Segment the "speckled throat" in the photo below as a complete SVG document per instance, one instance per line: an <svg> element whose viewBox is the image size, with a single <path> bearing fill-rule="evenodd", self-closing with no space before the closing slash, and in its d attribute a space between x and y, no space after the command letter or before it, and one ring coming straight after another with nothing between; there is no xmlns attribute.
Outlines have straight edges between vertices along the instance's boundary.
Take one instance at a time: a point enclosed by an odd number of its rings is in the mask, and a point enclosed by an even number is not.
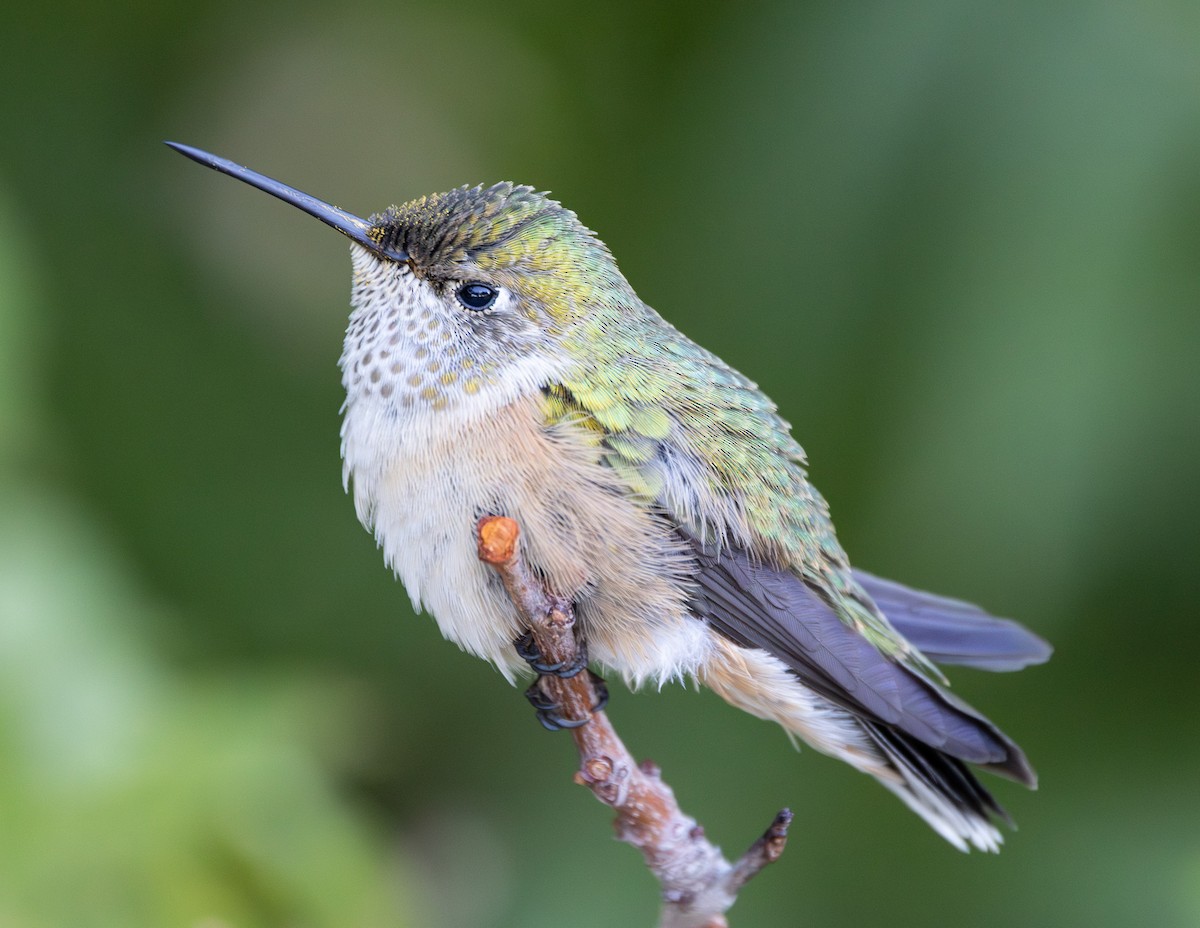
<svg viewBox="0 0 1200 928"><path fill-rule="evenodd" d="M470 312L457 305L449 286L418 275L409 265L383 260L360 246L353 247L352 311L340 363L349 403L360 397L377 396L400 418L421 410L433 412L470 407L478 414L538 385L521 372L530 365L544 371L544 359L530 355L538 336L538 328L524 315L504 311L505 305L486 313Z"/></svg>

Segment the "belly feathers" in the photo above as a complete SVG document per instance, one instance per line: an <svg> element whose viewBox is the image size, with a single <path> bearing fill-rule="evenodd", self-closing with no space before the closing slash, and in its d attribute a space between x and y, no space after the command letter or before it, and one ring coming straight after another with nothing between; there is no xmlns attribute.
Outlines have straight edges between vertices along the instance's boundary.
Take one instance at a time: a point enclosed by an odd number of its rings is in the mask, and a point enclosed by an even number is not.
<svg viewBox="0 0 1200 928"><path fill-rule="evenodd" d="M593 658L619 672L635 685L647 679L663 680L692 673L706 658L710 645L708 628L690 615L687 605L688 559L661 516L637 502L613 471L601 463L592 435L571 423L546 426L537 397L517 401L479 421L463 423L446 434L434 429L436 440L403 445L369 463L355 458L350 447L353 409L347 412L347 461L360 518L374 533L386 558L418 607L431 612L445 635L467 650L494 663L510 678L523 666L511 643L522 630L515 611L494 573L476 559L475 524L483 515L506 515L518 521L522 531L522 554L553 590L573 600Z"/></svg>

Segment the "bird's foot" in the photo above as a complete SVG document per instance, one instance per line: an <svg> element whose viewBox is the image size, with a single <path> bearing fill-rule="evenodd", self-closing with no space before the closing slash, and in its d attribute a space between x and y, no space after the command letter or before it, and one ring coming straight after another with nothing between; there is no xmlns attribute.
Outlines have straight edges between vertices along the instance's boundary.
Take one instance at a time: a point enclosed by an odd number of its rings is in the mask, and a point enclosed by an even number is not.
<svg viewBox="0 0 1200 928"><path fill-rule="evenodd" d="M588 661L586 644L582 641L578 641L575 657L568 662L547 663L544 656L541 652L532 633L527 631L514 641L514 647L521 658L525 660L538 675L552 675L564 679L574 677L586 668Z"/></svg>
<svg viewBox="0 0 1200 928"><path fill-rule="evenodd" d="M588 674L597 697L596 703L590 709L588 718L578 719L566 719L561 714L562 707L546 694L542 687L543 674L526 690L525 695L535 709L538 721L549 731L569 730L580 727L589 721L591 714L601 711L608 703L609 694L606 682L589 669Z"/></svg>

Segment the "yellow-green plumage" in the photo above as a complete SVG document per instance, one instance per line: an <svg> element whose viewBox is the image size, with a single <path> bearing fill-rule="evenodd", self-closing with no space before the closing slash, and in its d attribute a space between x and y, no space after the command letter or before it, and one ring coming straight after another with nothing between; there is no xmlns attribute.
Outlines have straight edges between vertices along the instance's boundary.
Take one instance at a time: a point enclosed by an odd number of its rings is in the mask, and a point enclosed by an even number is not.
<svg viewBox="0 0 1200 928"><path fill-rule="evenodd" d="M846 556L837 540L825 500L806 478L804 453L773 404L755 385L708 351L696 345L647 308L634 314L602 304L565 344L577 364L553 393L547 409L549 419L580 415L604 432L605 459L636 494L663 508L695 537L732 541L753 556L794 571L816 587L843 620L865 634L881 651L941 680L941 673L898 635L853 578ZM663 460L685 460L694 462L696 472L684 491L665 476Z"/></svg>
<svg viewBox="0 0 1200 928"><path fill-rule="evenodd" d="M481 514L508 514L522 524L525 557L556 592L572 598L593 657L633 683L693 676L739 707L876 777L953 844L995 850L1001 838L990 818L1004 814L965 765L976 764L1033 786L1034 777L1018 747L988 721L938 685L941 676L921 649L943 662L1009 670L1047 658L1049 647L1014 623L995 619L968 604L920 593L852 569L836 537L826 502L807 480L804 453L770 400L746 378L678 332L638 298L602 242L569 211L532 189L505 184L435 194L362 220L222 159L176 145L186 155L240 178L317 216L354 240L353 308L341 362L347 397L342 434L345 472L358 512L417 605L428 607L447 636L511 674L521 666L509 643L521 630L513 606L475 556L473 526Z"/></svg>
<svg viewBox="0 0 1200 928"><path fill-rule="evenodd" d="M484 511L511 515L526 524L530 545L567 554L570 564L556 566L534 550L530 558L557 591L574 599L594 656L633 681L693 674L731 701L876 776L952 842L994 849L1000 838L987 816L1002 812L962 763L968 760L1033 784L1033 776L1018 748L986 720L936 686L942 675L892 624L864 587L838 542L827 505L806 477L804 453L771 401L748 379L674 329L636 296L603 244L563 207L525 188L500 185L490 188L462 188L372 217L382 242L409 255L409 300L442 306L462 339L451 338L446 363L472 362L495 377L486 393L496 402L474 420L470 411L440 398L433 415L410 415L409 435L448 433L465 425L476 436L493 428L498 410L533 401L541 428L569 443L562 456L581 453L585 469L548 467L539 484L575 485L567 500L472 486ZM510 300L490 317L464 315L453 294L466 282L480 282ZM410 495L364 517L386 547L421 494ZM627 525L601 549L584 558L585 540L613 531L601 513L616 492ZM437 605L423 594L448 635L471 647L452 603ZM412 589L427 586L413 564L389 558ZM512 426L487 441L533 445ZM381 312L377 298L356 299L356 315ZM346 459L354 482L378 480L355 467L353 451ZM622 534L640 537L640 553L625 550ZM506 656L484 647L478 651L504 667ZM348 427L354 420L355 388L350 377ZM464 568L456 581L459 591L471 583ZM382 263L375 273L395 273Z"/></svg>

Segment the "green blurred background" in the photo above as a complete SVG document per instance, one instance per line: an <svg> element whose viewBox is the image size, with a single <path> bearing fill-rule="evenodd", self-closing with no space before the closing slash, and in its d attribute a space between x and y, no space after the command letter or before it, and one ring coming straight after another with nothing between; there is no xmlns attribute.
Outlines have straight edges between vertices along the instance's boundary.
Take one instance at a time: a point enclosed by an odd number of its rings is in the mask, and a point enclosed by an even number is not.
<svg viewBox="0 0 1200 928"><path fill-rule="evenodd" d="M634 752L660 762L683 803L730 852L739 852L785 803L797 810L792 846L733 909L734 926L1179 926L1200 924L1200 728L1195 611L1200 423L1195 356L1200 337L1200 7L1195 2L641 4L492 4L147 2L112 5L11 3L0 20L0 927L525 928L653 924L656 889L636 853L610 840L609 813L571 782L571 742L540 731L520 694L413 615L340 488L338 358L350 285L345 241L305 216L166 150L167 137L222 153L362 214L458 183L510 179L552 190L607 241L642 296L682 329L758 380L794 424L853 558L869 569L1017 616L1057 644L1054 662L1015 676L956 672L956 688L1020 739L1042 774L1039 794L992 781L1021 826L999 857L957 854L876 784L808 750L796 756L779 731L683 687L632 696L616 687L610 713Z"/></svg>

